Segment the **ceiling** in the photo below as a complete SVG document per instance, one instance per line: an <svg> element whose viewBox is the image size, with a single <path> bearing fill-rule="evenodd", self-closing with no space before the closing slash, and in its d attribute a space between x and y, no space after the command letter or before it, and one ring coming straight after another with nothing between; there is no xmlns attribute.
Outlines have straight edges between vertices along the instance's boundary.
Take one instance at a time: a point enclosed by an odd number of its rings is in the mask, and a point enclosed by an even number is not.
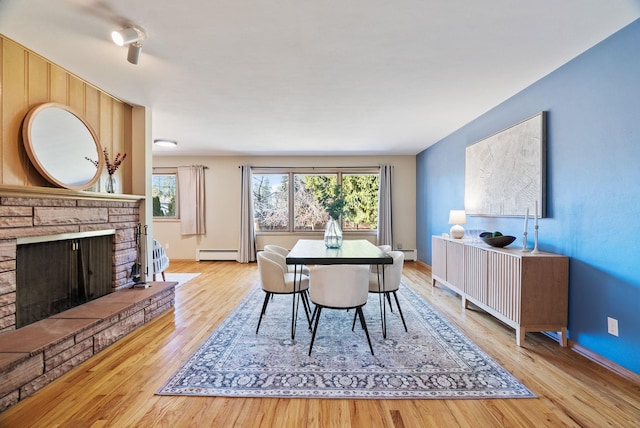
<svg viewBox="0 0 640 428"><path fill-rule="evenodd" d="M640 17L640 0L547 0L525 1L503 0L209 0L111 0L0 0L0 32L126 102L149 107L152 112L152 137L178 140L177 149L154 148L154 155L385 155L418 153ZM110 32L127 22L135 23L147 32L139 65L127 63L127 47L118 47L110 39Z"/></svg>

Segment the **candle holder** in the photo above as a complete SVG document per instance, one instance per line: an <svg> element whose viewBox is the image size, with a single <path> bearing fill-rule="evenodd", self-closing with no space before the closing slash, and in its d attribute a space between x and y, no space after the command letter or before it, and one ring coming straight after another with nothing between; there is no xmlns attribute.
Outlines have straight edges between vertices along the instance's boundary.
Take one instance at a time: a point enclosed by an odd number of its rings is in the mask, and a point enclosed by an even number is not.
<svg viewBox="0 0 640 428"><path fill-rule="evenodd" d="M523 252L528 252L531 250L527 249L527 237L528 233L525 231L523 234L523 248L520 250Z"/></svg>
<svg viewBox="0 0 640 428"><path fill-rule="evenodd" d="M539 227L536 223L535 228L534 243L534 247L532 251L533 254L539 254L540 252L538 248L538 229Z"/></svg>

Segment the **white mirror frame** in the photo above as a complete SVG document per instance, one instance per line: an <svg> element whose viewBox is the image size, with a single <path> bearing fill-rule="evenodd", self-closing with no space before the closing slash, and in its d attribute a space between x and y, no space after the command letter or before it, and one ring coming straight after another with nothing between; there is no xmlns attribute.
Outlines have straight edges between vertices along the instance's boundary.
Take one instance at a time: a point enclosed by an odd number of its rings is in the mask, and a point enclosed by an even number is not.
<svg viewBox="0 0 640 428"><path fill-rule="evenodd" d="M96 134L88 123L68 106L58 103L45 103L32 108L26 116L23 125L23 142L27 153L32 163L39 173L50 182L58 186L74 190L83 190L90 187L99 180L104 164L104 160L101 147ZM97 166L85 158L98 162Z"/></svg>

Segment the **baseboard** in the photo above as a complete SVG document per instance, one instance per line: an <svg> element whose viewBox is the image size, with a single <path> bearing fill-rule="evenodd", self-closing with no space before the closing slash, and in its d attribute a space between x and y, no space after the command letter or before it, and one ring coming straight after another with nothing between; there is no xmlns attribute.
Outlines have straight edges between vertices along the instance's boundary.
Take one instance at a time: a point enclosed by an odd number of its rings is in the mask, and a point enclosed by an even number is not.
<svg viewBox="0 0 640 428"><path fill-rule="evenodd" d="M568 339L568 346L575 352L605 368L638 385L640 385L640 375L637 374L584 347Z"/></svg>
<svg viewBox="0 0 640 428"><path fill-rule="evenodd" d="M207 249L196 249L196 261L232 261L237 259L237 250L229 250Z"/></svg>

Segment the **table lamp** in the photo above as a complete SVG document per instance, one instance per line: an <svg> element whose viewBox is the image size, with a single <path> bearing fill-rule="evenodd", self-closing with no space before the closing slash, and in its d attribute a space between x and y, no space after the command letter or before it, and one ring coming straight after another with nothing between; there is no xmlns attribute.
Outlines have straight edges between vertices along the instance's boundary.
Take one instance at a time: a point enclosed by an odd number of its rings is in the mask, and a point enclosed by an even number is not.
<svg viewBox="0 0 640 428"><path fill-rule="evenodd" d="M466 224L466 215L464 210L451 210L449 217L449 224L453 225L450 230L450 235L452 238L459 239L464 236L464 229L460 224Z"/></svg>

